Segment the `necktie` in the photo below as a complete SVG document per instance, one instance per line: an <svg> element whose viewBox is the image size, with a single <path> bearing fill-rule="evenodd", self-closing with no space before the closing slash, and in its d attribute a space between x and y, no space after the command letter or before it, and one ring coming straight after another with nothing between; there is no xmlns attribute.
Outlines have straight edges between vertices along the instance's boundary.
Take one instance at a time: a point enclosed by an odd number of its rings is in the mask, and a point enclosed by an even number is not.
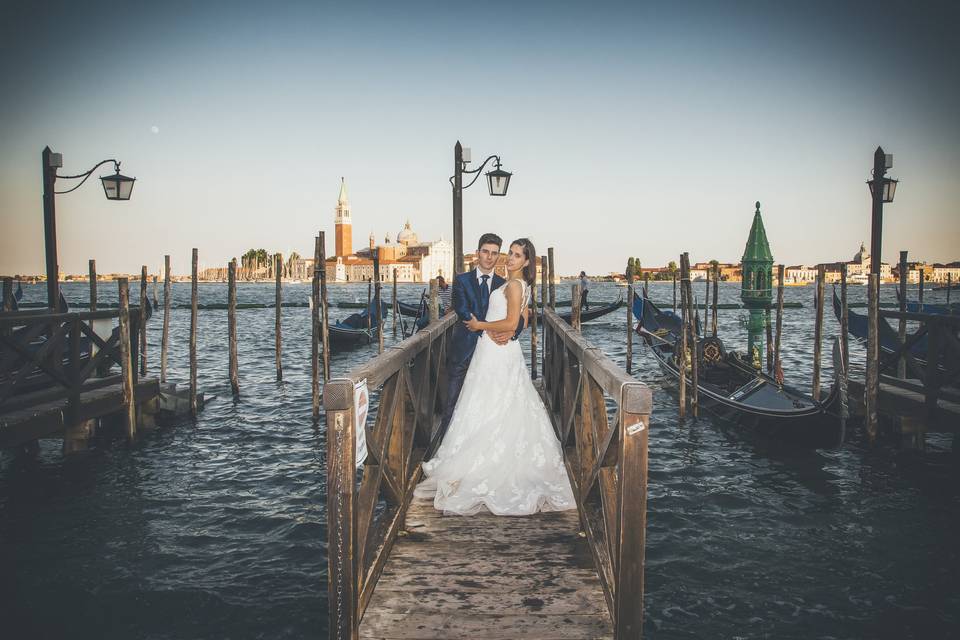
<svg viewBox="0 0 960 640"><path fill-rule="evenodd" d="M480 287L481 291L481 311L484 318L486 314L488 307L490 293L488 283L489 275L481 275L482 282Z"/></svg>

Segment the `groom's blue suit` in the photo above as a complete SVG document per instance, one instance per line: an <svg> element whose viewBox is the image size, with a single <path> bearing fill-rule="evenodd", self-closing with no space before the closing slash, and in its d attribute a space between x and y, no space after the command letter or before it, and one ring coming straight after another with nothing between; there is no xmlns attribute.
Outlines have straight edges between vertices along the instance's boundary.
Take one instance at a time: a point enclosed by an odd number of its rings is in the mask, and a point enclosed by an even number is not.
<svg viewBox="0 0 960 640"><path fill-rule="evenodd" d="M451 419L458 400L465 376L482 331L470 331L462 322L458 322L453 329L451 341L447 348L447 402L439 430L440 434L444 434ZM452 306L460 321L468 321L472 315L481 320L485 320L489 299L484 300L477 271L474 269L454 277L452 288ZM489 282L491 293L506 283L505 279L493 273ZM517 338L524 328L524 319L521 315L513 340ZM427 457L433 455L431 450Z"/></svg>

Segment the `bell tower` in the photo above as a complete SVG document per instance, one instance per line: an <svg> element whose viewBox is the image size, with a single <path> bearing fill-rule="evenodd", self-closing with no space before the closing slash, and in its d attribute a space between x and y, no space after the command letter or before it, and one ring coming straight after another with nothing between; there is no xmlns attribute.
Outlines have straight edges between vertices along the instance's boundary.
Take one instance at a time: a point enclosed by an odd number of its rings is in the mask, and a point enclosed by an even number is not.
<svg viewBox="0 0 960 640"><path fill-rule="evenodd" d="M353 254L352 245L352 227L351 210L347 194L347 190L343 176L341 179L341 187L335 212L335 255L339 258Z"/></svg>

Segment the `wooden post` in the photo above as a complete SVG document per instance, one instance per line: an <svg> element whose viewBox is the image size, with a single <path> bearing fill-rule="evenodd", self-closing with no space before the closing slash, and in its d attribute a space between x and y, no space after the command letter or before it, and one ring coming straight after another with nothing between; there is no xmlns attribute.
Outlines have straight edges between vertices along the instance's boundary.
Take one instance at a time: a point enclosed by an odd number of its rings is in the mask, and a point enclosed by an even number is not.
<svg viewBox="0 0 960 640"><path fill-rule="evenodd" d="M554 258L554 251L553 247L548 247L548 256L549 272L548 276L549 298L551 309L555 309L556 304L555 285L556 276ZM571 306L574 304L571 300Z"/></svg>
<svg viewBox="0 0 960 640"><path fill-rule="evenodd" d="M197 333L198 311L198 248L192 248L191 281L191 314L189 343L190 359L189 398L191 416L195 418L198 414L197 381Z"/></svg>
<svg viewBox="0 0 960 640"><path fill-rule="evenodd" d="M538 376L537 370L538 326L538 311L536 290L536 286L531 286L530 289L529 309L531 310L530 323L531 379L535 380Z"/></svg>
<svg viewBox="0 0 960 640"><path fill-rule="evenodd" d="M865 414L865 423L870 445L875 444L877 432L878 412L877 404L879 383L878 360L879 351L878 344L878 308L879 274L870 274L868 282L868 335L866 359L866 372L864 392Z"/></svg>
<svg viewBox="0 0 960 640"><path fill-rule="evenodd" d="M719 293L718 284L720 277L719 265L714 267L713 294L712 317L712 335L717 338L718 328L718 297Z"/></svg>
<svg viewBox="0 0 960 640"><path fill-rule="evenodd" d="M439 320L439 290L437 278L432 278L429 283L430 287L429 300L429 321L431 324Z"/></svg>
<svg viewBox="0 0 960 640"><path fill-rule="evenodd" d="M170 318L171 290L170 255L164 255L164 314L162 327L161 346L161 364L160 383L166 383L167 358Z"/></svg>
<svg viewBox="0 0 960 640"><path fill-rule="evenodd" d="M645 298L649 298L649 271L644 272L644 276L643 293Z"/></svg>
<svg viewBox="0 0 960 640"><path fill-rule="evenodd" d="M907 280L908 276L907 269L907 251L900 251L899 272L899 310L901 314L906 313L907 291ZM906 338L906 322L905 318L901 317L898 323L898 341L900 345L904 345ZM897 376L902 379L906 378L906 357L902 353L898 360L897 372Z"/></svg>
<svg viewBox="0 0 960 640"><path fill-rule="evenodd" d="M847 299L847 278L848 272L846 263L841 263L841 316L840 320L841 330L841 348L844 365L846 370L849 371L849 317Z"/></svg>
<svg viewBox="0 0 960 640"><path fill-rule="evenodd" d="M824 304L825 274L825 267L821 263L818 267L817 279L815 321L814 352L812 389L812 398L819 403L820 397L821 350Z"/></svg>
<svg viewBox="0 0 960 640"><path fill-rule="evenodd" d="M399 308L397 296L397 271L395 267L392 270L392 297L393 303L392 314L393 316L392 321L393 337L396 338L397 334L397 320L399 313Z"/></svg>
<svg viewBox="0 0 960 640"><path fill-rule="evenodd" d="M618 518L617 527L619 539L616 545L618 573L614 607L614 638L641 638L643 622L645 547L648 476L648 448L650 416L652 409L652 391L639 383L627 383L622 388L618 428L619 457L617 489Z"/></svg>
<svg viewBox="0 0 960 640"><path fill-rule="evenodd" d="M131 360L129 298L128 279L122 276L118 279L119 301L119 343L121 359L122 399L124 410L124 429L128 440L132 441L136 436L137 429L136 416L136 407L133 384L133 368L135 364Z"/></svg>
<svg viewBox="0 0 960 640"><path fill-rule="evenodd" d="M774 358L774 348L772 330L770 307L768 306L765 310L766 351L766 361L768 374L773 374L775 365Z"/></svg>
<svg viewBox="0 0 960 640"><path fill-rule="evenodd" d="M311 339L311 378L312 416L315 421L319 419L320 411L321 391L319 381L319 370L320 324L320 273L321 269L320 262L322 250L319 234L315 239L314 266L312 277Z"/></svg>
<svg viewBox="0 0 960 640"><path fill-rule="evenodd" d="M323 266L320 272L320 309L321 313L320 338L320 346L322 346L322 369L324 384L330 380L330 352L328 302L327 277L325 265L326 264L325 243L325 231L319 231L320 255L320 262Z"/></svg>
<svg viewBox="0 0 960 640"><path fill-rule="evenodd" d="M13 290L12 286L13 280L11 277L2 277L2 299L0 299L0 304L2 304L2 312L12 312Z"/></svg>
<svg viewBox="0 0 960 640"><path fill-rule="evenodd" d="M356 472L356 432L352 381L338 378L327 383L324 388L324 402L326 426L325 448L327 459L327 516L329 569L327 590L329 618L329 638L345 640L359 638L359 628L357 581L355 571L356 509L357 493L354 480Z"/></svg>
<svg viewBox="0 0 960 640"><path fill-rule="evenodd" d="M949 315L953 315L953 312L950 301L952 285L952 274L948 272L947 277L947 286L946 303L948 310Z"/></svg>
<svg viewBox="0 0 960 640"><path fill-rule="evenodd" d="M367 315L367 328L368 334L372 329L372 315L371 311L372 307L372 278L368 278L368 282Z"/></svg>
<svg viewBox="0 0 960 640"><path fill-rule="evenodd" d="M925 278L924 268L920 268L919 271L918 295L919 311L922 314L924 310L924 300Z"/></svg>
<svg viewBox="0 0 960 640"><path fill-rule="evenodd" d="M90 298L89 307L90 311L96 311L97 309L98 298L97 293L97 280L96 263L94 259L90 259L88 262L89 272L89 284Z"/></svg>
<svg viewBox="0 0 960 640"><path fill-rule="evenodd" d="M571 325L575 331L581 331L581 306L576 301L580 300L581 290L579 282L572 286L571 293L571 298L572 302L571 307Z"/></svg>
<svg viewBox="0 0 960 640"><path fill-rule="evenodd" d="M628 375L632 375L633 341L633 330L632 307L634 298L633 279L633 272L628 268L626 274L627 286L626 323L626 371ZM647 298L646 289L644 291L644 297Z"/></svg>
<svg viewBox="0 0 960 640"><path fill-rule="evenodd" d="M147 305L147 268L144 264L141 269L140 292L139 334L140 354L140 375L145 377L147 373L147 350L146 331L147 315L146 311Z"/></svg>
<svg viewBox="0 0 960 640"><path fill-rule="evenodd" d="M278 252L274 257L275 295L275 359L276 381L282 381L282 329L281 320L282 298L282 260L281 256Z"/></svg>
<svg viewBox="0 0 960 640"><path fill-rule="evenodd" d="M710 318L710 311L711 307L710 303L711 285L711 275L709 267L706 271L705 286L704 311L704 326L703 333L705 337L708 331L707 325Z"/></svg>
<svg viewBox="0 0 960 640"><path fill-rule="evenodd" d="M152 279L153 305L155 311L159 305L158 300L158 296L157 292L158 286L158 276L153 274Z"/></svg>
<svg viewBox="0 0 960 640"><path fill-rule="evenodd" d="M680 307L681 325L680 354L678 354L677 363L679 375L679 420L684 420L686 413L687 396L686 391L686 380L688 341L686 290L683 284L686 274L684 263L683 254L680 255ZM674 306L676 309L676 286L674 290L675 302ZM677 281L675 273L674 285Z"/></svg>
<svg viewBox="0 0 960 640"><path fill-rule="evenodd" d="M698 352L696 326L694 322L694 316L692 286L690 278L690 269L689 254L684 252L683 257L686 268L686 277L685 281L688 311L688 319L690 335L691 365L691 412L694 418L697 418L699 414L698 387Z"/></svg>
<svg viewBox="0 0 960 640"><path fill-rule="evenodd" d="M774 374L781 369L781 353L780 349L782 336L783 320L784 271L784 265L780 264L778 267L778 290L777 295L776 326L776 331L774 348L773 367Z"/></svg>
<svg viewBox="0 0 960 640"><path fill-rule="evenodd" d="M373 261L374 275L374 302L375 316L377 320L378 348L378 353L383 353L384 349L384 342L383 331L385 323L382 316L381 293L381 280L379 258L378 253L374 253Z"/></svg>
<svg viewBox="0 0 960 640"><path fill-rule="evenodd" d="M235 397L239 395L238 366L237 341L236 306L237 302L236 283L236 270L237 264L235 258L228 263L228 339L229 357L228 355L229 376L232 392Z"/></svg>
<svg viewBox="0 0 960 640"><path fill-rule="evenodd" d="M675 314L677 310L677 274L675 269L673 275L673 310Z"/></svg>

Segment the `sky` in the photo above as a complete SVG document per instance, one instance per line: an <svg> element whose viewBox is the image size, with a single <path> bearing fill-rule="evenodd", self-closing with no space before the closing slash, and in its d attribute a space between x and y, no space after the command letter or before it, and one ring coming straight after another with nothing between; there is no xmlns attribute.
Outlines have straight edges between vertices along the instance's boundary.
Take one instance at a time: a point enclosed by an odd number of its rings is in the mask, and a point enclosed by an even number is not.
<svg viewBox="0 0 960 640"><path fill-rule="evenodd" d="M883 260L895 263L902 248L915 260L960 260L960 46L954 32L960 13L957 3L811 2L630 2L339 3L10 2L0 7L0 274L45 272L40 155L45 145L64 155L63 175L82 173L103 159L115 158L136 182L130 202L109 202L96 180L56 199L59 263L65 273L85 273L92 257L100 273L157 271L168 253L175 273L189 273L191 247L198 247L202 267L222 266L252 247L311 256L314 235L326 230L328 255L333 252L333 219L341 175L346 178L352 206L354 249L364 246L369 233L395 236L408 218L422 241L452 237L453 144L459 139L477 161L496 153L514 175L507 198L489 197L483 179L464 192L464 246L469 251L481 233L493 231L508 240L528 235L542 254L552 245L560 273L622 271L629 255L652 267L676 259L739 261L758 200L775 260L792 265L849 259L870 236L869 174L877 145L895 156L890 176L900 179L895 201L884 208Z"/></svg>

